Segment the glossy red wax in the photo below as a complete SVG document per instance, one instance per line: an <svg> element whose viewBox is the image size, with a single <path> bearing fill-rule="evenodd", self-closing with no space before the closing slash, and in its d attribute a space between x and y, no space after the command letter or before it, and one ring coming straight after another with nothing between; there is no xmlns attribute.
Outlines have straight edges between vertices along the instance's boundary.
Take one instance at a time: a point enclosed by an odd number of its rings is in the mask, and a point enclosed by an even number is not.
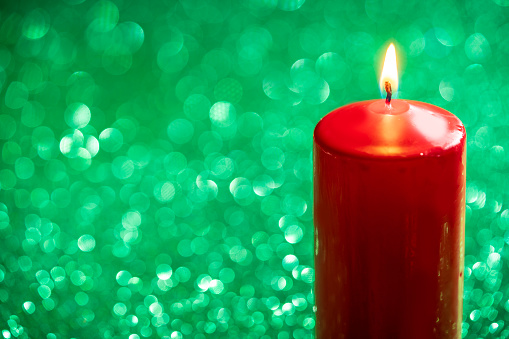
<svg viewBox="0 0 509 339"><path fill-rule="evenodd" d="M436 106L415 101L393 100L391 109L387 109L382 99L351 104L331 112L317 124L314 135L314 198L315 252L316 330L317 338L376 339L400 339L461 338L464 244L465 180L466 168L465 148L466 134L461 121L452 114Z"/></svg>

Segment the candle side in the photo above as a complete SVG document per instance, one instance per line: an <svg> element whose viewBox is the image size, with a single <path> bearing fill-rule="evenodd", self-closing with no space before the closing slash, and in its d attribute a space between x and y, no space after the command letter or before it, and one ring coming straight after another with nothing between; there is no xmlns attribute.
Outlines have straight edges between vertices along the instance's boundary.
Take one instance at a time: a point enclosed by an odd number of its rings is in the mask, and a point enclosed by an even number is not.
<svg viewBox="0 0 509 339"><path fill-rule="evenodd" d="M314 164L315 279L317 338L360 338L396 339L461 338L461 331L463 282L466 156L466 136L462 122L450 113L431 105L409 101L407 111L388 114L371 110L372 101L353 104L333 111L320 122L315 129Z"/></svg>

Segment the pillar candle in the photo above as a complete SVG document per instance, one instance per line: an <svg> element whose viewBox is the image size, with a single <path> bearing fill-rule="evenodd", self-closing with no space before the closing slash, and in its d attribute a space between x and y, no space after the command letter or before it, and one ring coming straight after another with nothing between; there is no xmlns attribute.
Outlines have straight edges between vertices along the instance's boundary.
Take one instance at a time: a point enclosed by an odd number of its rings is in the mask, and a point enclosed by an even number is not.
<svg viewBox="0 0 509 339"><path fill-rule="evenodd" d="M400 339L460 338L462 318L466 157L466 133L461 121L450 112L430 104L407 100L393 100L388 103L381 99L350 104L330 112L317 124L314 134L314 191L316 330L317 338L376 339Z"/></svg>

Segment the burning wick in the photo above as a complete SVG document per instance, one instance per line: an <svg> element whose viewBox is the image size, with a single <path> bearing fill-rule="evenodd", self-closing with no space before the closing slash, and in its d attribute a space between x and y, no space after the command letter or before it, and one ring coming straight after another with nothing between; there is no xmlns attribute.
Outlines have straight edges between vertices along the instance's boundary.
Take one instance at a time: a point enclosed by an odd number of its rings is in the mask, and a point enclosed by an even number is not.
<svg viewBox="0 0 509 339"><path fill-rule="evenodd" d="M392 95L392 91L390 82L389 81L385 81L385 90L387 94L386 98L385 103L390 106L391 99Z"/></svg>

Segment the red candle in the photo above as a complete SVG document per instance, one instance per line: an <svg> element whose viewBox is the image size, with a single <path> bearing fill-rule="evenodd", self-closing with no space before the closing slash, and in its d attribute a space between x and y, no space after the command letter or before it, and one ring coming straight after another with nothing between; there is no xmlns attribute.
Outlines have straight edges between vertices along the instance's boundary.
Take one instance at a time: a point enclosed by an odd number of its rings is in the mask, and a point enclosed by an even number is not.
<svg viewBox="0 0 509 339"><path fill-rule="evenodd" d="M418 101L392 100L388 106L382 99L350 104L329 113L317 124L314 135L314 189L316 326L317 338L406 339L461 338L464 247L464 232L466 153L466 136L464 127L459 119L444 109ZM385 75L384 80L395 89L395 79Z"/></svg>

